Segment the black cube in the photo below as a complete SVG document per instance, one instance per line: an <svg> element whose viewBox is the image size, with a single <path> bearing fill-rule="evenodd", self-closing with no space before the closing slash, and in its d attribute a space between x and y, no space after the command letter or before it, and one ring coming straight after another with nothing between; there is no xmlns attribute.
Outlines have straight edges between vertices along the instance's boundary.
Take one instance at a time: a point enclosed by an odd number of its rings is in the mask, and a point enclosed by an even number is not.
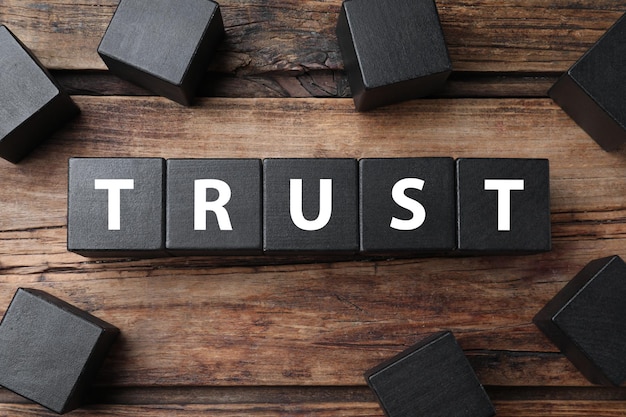
<svg viewBox="0 0 626 417"><path fill-rule="evenodd" d="M68 250L87 256L96 257L155 257L165 255L165 160L158 158L70 158L69 163L68 196L67 243Z"/></svg>
<svg viewBox="0 0 626 417"><path fill-rule="evenodd" d="M169 159L167 163L166 246L168 252L177 255L254 254L262 254L262 195L261 160L255 159Z"/></svg>
<svg viewBox="0 0 626 417"><path fill-rule="evenodd" d="M626 17L622 16L554 85L549 91L550 97L583 129L606 151L618 149L626 140L626 71Z"/></svg>
<svg viewBox="0 0 626 417"><path fill-rule="evenodd" d="M106 355L119 332L117 328L67 303L40 290L28 289L18 289L0 324L0 385L57 413L64 413L79 406L83 395L92 382Z"/></svg>
<svg viewBox="0 0 626 417"><path fill-rule="evenodd" d="M426 338L393 358L366 372L365 377L368 384L375 393L387 417L441 416L489 417L496 415L492 404L459 345L451 332L441 332Z"/></svg>
<svg viewBox="0 0 626 417"><path fill-rule="evenodd" d="M348 253L357 252L359 247L358 212L358 168L356 159L338 158L296 159L264 159L263 164L263 205L264 251L272 253L288 252L337 253Z"/></svg>
<svg viewBox="0 0 626 417"><path fill-rule="evenodd" d="M206 72L213 54L224 35L224 28L219 5L211 0L121 0L106 32L98 48L98 52L110 71L122 78L137 84L153 92L185 105L191 105L195 91Z"/></svg>
<svg viewBox="0 0 626 417"><path fill-rule="evenodd" d="M525 254L549 251L551 247L551 229L549 163L548 159L494 158L462 158L457 160L457 251L467 254Z"/></svg>
<svg viewBox="0 0 626 417"><path fill-rule="evenodd" d="M440 88L445 82L452 70L452 65L448 53L435 2L431 0L345 0L342 5L337 25L336 31L345 69L347 73L356 109L362 111L385 105L428 95Z"/></svg>
<svg viewBox="0 0 626 417"><path fill-rule="evenodd" d="M30 51L12 33L6 26L0 26L0 157L16 164L38 145L79 113L79 109L69 96L58 84Z"/></svg>
<svg viewBox="0 0 626 417"><path fill-rule="evenodd" d="M626 380L626 265L619 256L611 256L591 261L534 317L533 321L554 344L559 348L591 383L609 386L618 386L623 384Z"/></svg>
<svg viewBox="0 0 626 417"><path fill-rule="evenodd" d="M439 253L452 252L456 246L455 164L452 158L369 158L359 160L360 190L360 251L367 253L373 252L388 253L400 252L431 253Z"/></svg>

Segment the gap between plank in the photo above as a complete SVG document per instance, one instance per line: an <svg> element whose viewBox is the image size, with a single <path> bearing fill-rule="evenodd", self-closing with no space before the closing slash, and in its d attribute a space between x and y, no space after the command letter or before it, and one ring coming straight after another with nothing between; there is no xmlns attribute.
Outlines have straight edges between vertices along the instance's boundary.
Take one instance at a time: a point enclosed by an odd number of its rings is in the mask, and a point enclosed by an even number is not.
<svg viewBox="0 0 626 417"><path fill-rule="evenodd" d="M94 387L85 399L87 404L145 405L186 404L291 404L314 403L376 403L376 398L369 388L364 386L352 387L348 386L326 387L260 387ZM572 401L576 400L595 401L626 401L626 387L614 388L602 387L505 387L486 386L485 388L492 401ZM0 389L0 403L9 404L29 403L30 402L4 389Z"/></svg>

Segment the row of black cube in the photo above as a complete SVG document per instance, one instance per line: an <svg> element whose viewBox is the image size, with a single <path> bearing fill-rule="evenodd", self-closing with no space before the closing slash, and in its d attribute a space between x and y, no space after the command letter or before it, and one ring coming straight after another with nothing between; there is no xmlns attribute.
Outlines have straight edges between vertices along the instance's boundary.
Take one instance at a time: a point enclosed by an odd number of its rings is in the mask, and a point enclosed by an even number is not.
<svg viewBox="0 0 626 417"><path fill-rule="evenodd" d="M68 249L86 256L161 256L167 254L194 255L284 253L348 253L475 254L547 252L551 248L549 162L543 159L438 158L340 159L180 159L142 158L73 158L69 160Z"/></svg>
<svg viewBox="0 0 626 417"><path fill-rule="evenodd" d="M80 405L108 351L119 332L116 327L42 291L29 289L18 289L0 324L0 385L59 413L70 411ZM532 320L592 383L618 387L626 381L626 322L623 318L626 313L626 264L617 255L589 262ZM365 373L366 381L375 393L387 417L441 416L492 417L495 411L485 391L452 333L447 331L423 338L410 348Z"/></svg>

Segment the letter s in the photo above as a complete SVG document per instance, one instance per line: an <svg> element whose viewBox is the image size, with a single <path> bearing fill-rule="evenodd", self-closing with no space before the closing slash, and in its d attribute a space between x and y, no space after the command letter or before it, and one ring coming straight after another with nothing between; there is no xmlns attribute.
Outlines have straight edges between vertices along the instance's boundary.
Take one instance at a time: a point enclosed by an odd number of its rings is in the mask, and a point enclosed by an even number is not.
<svg viewBox="0 0 626 417"><path fill-rule="evenodd" d="M392 198L399 206L408 210L413 214L412 218L404 220L392 217L390 227L397 230L406 231L414 230L422 226L426 218L426 212L424 206L420 203L406 196L405 191L410 188L422 191L425 182L423 180L415 178L404 178L397 182L392 189Z"/></svg>

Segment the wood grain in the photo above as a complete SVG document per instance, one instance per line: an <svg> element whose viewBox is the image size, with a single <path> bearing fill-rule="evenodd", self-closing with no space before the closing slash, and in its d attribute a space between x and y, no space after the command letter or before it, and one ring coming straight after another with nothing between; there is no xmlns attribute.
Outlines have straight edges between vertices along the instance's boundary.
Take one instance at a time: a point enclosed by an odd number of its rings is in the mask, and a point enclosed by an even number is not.
<svg viewBox="0 0 626 417"><path fill-rule="evenodd" d="M116 405L88 406L72 412L72 416L87 417L136 417L140 416L169 417L187 417L205 415L224 417L245 415L255 417L301 416L320 417L344 416L349 417L384 417L383 412L375 402L362 403L304 403L285 405L258 403L230 405L187 405L181 404L130 406ZM533 417L538 416L561 417L582 417L592 415L596 417L622 417L626 402L576 401L529 401L527 402L495 402L497 417ZM56 416L56 414L44 411L35 405L7 405L0 410L0 416Z"/></svg>
<svg viewBox="0 0 626 417"><path fill-rule="evenodd" d="M221 0L227 34L200 90L201 99L190 109L159 98L108 73L95 51L119 0L0 0L0 22L8 25L73 94L83 114L16 166L0 160L0 315L19 286L43 289L120 327L123 332L99 376L88 405L72 414L90 416L377 416L383 416L362 376L365 370L411 345L422 334L452 329L497 407L498 416L623 416L626 411L626 388L593 388L532 324L532 316L591 259L623 253L626 246L626 151L605 153L545 95L558 76L583 54L626 9L625 1L595 0L436 0L455 71L437 98L407 102L363 114L355 113L334 31L341 0ZM402 258L343 256L188 257L146 260L84 258L66 251L67 160L74 156L107 157L222 157L227 158L306 157L394 157L421 156L550 158L553 250L540 255L463 258ZM53 415L0 388L0 417Z"/></svg>
<svg viewBox="0 0 626 417"><path fill-rule="evenodd" d="M345 387L322 388L284 387L233 388L229 387L217 388L187 387L173 388L124 388L111 391L97 387L94 393L85 406L72 413L81 413L85 416L106 415L154 415L159 416L168 412L186 415L203 411L227 415L271 415L279 414L318 416L351 415L384 416L372 392L368 387L359 388ZM624 395L613 396L599 395L599 391L616 391L608 389L586 388L574 390L543 389L540 395L533 394L527 399L500 399L501 395L486 387L497 409L498 416L516 416L521 415L525 417L550 415L559 416L617 416L625 408ZM49 415L18 396L0 391L0 397L5 404L0 408L1 415ZM577 398L567 395L563 396L558 391L565 394L574 391ZM516 388L516 392L529 391Z"/></svg>
<svg viewBox="0 0 626 417"><path fill-rule="evenodd" d="M564 71L587 50L626 9L626 2L610 0L553 1L529 0L521 2L514 0L482 0L450 1L438 0L437 5L455 71L527 72ZM269 0L223 0L221 4L227 36L211 68L217 72L247 76L278 72L293 75L300 75L310 71L342 69L342 63L334 31L341 0L287 0L277 4ZM2 0L0 17L34 52L46 66L55 69L105 69L96 50L119 1L113 0L63 0L28 2L21 0Z"/></svg>
<svg viewBox="0 0 626 417"><path fill-rule="evenodd" d="M0 222L0 269L2 273L0 306L6 306L18 285L44 289L119 326L124 334L100 377L103 384L119 386L150 385L363 385L363 371L410 345L419 335L443 329L453 329L484 384L516 386L589 385L530 322L534 314L590 259L621 252L625 228L622 196L626 191L624 153L606 154L548 99L438 100L415 101L365 114L355 113L350 100L206 99L189 109L159 98L75 97L83 112L81 118L43 145L21 165L0 164L4 200ZM181 258L150 260L91 260L65 251L67 158L73 156L250 157L289 157L445 156L508 157L511 149L518 149L513 156L550 158L554 250L544 255L514 257L386 259L277 257Z"/></svg>

